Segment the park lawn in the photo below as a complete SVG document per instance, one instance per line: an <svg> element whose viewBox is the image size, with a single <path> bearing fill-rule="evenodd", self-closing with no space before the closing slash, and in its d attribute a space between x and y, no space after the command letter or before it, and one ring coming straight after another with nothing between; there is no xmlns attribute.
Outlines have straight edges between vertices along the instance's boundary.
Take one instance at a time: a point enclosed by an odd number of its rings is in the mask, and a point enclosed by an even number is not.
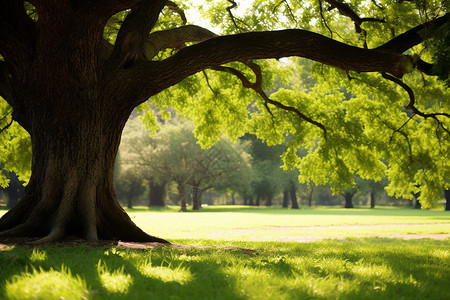
<svg viewBox="0 0 450 300"><path fill-rule="evenodd" d="M364 239L330 240L311 243L249 242L222 242L203 240L196 243L214 247L137 249L76 247L31 249L27 247L14 247L0 251L0 299L307 299L447 299L450 294L450 241L422 240L405 241L392 239ZM255 252L232 247L240 247L259 250Z"/></svg>
<svg viewBox="0 0 450 300"><path fill-rule="evenodd" d="M449 212L389 208L348 210L333 208L294 210L251 208L208 207L200 212L178 213L171 209L153 212L140 208L128 211L136 223L150 233L166 238L175 243L195 246L190 248L171 248L167 247L151 249L97 248L86 246L59 248L31 248L22 246L0 247L0 299L302 299L306 298L325 299L449 299L450 293L450 239L442 240L421 239L417 240L405 240L381 238L353 238L353 225L378 225L369 230L397 230L402 233L416 233L422 226L404 224L424 224L434 232L449 233L450 216ZM314 235L332 231L330 237L339 236L344 238L303 243L279 242L276 236L298 236L302 230ZM251 241L262 237L266 238L266 242ZM342 226L335 229L324 226ZM294 228L308 226L313 229Z"/></svg>
<svg viewBox="0 0 450 300"><path fill-rule="evenodd" d="M179 239L210 239L228 241L288 241L297 239L301 240L307 236L327 238L381 235L386 236L404 234L450 234L450 212L439 210L420 210L408 208L399 208L387 207L372 209L362 208L354 209L332 208L309 208L297 210L277 208L218 206L210 206L197 212L180 213L175 211L173 207L168 208L166 212L148 210L147 208L139 208L128 210L129 215L144 231L175 242Z"/></svg>

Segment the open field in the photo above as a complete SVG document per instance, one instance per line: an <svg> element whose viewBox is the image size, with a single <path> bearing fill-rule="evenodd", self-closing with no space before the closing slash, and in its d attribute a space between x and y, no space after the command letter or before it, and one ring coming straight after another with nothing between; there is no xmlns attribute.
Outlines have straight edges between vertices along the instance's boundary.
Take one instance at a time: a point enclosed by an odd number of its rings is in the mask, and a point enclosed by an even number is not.
<svg viewBox="0 0 450 300"><path fill-rule="evenodd" d="M138 249L108 247L96 248L87 246L34 248L6 245L0 246L0 299L266 299L448 299L450 295L450 239L422 239L410 240L374 237L358 237L376 235L385 236L408 235L422 237L426 234L449 234L450 212L391 208L345 210L330 208L318 208L295 211L282 209L209 207L199 212L177 213L174 208L151 212L140 208L129 211L132 218L147 231L176 243L195 246L174 248L170 247ZM313 240L308 238L315 236L332 239ZM307 242L291 242L302 239Z"/></svg>
<svg viewBox="0 0 450 300"><path fill-rule="evenodd" d="M163 213L159 211L150 211L146 208L140 208L129 210L129 214L137 224L147 232L157 235L175 242L180 239L206 239L226 241L312 241L325 238L365 237L394 237L400 235L408 235L412 238L416 235L432 234L437 238L445 238L450 237L450 211L428 211L405 208L379 208L375 209L311 208L296 210L273 208L237 207L217 206L205 208L198 212L179 213L174 210L177 208L169 208Z"/></svg>

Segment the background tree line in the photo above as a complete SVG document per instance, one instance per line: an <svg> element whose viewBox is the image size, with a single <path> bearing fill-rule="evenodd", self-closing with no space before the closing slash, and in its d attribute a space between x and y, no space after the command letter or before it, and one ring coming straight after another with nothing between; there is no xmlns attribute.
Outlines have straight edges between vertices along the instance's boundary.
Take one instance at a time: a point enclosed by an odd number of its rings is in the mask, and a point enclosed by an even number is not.
<svg viewBox="0 0 450 300"><path fill-rule="evenodd" d="M151 207L162 207L168 204L180 206L180 210L186 211L189 204L195 210L200 208L202 203L209 205L215 204L269 206L274 205L296 209L302 206L327 206L340 205L351 209L354 205L374 207L380 205L411 206L417 202L415 194L414 201L388 196L384 188L388 185L386 178L379 182L356 178L354 187L340 194L333 195L328 185L318 186L313 183L303 184L298 182L298 171L283 169L281 156L285 149L285 145L269 146L253 135L248 134L233 142L224 137L211 148L203 149L194 135L192 123L177 117L169 122L159 118L158 131L151 134L142 121L142 116L133 115L125 127L115 169L115 184L119 200L124 206L143 205Z"/></svg>

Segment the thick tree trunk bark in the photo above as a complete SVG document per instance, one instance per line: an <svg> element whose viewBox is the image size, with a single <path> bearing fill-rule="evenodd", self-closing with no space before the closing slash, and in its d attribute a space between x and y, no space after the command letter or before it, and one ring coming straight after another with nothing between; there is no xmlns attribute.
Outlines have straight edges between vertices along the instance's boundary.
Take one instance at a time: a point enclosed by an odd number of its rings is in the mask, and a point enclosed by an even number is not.
<svg viewBox="0 0 450 300"><path fill-rule="evenodd" d="M73 99L74 103L71 107L45 107L46 111L40 111L37 106L33 113L36 117L29 130L31 136L33 153L32 158L32 175L22 200L0 219L0 235L15 236L44 236L36 243L44 243L60 239L68 235L77 235L90 240L105 239L142 242L167 242L162 239L148 235L135 225L120 205L115 194L113 181L114 163L120 141L121 133L128 116L127 111L120 116L111 116L106 108L83 101L82 106L77 106L78 99Z"/></svg>

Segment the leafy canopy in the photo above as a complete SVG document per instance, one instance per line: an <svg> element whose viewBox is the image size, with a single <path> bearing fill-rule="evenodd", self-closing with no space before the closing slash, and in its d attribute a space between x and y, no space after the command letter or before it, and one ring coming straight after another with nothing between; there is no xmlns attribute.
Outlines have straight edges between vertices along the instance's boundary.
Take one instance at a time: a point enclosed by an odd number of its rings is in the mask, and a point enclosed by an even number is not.
<svg viewBox="0 0 450 300"><path fill-rule="evenodd" d="M450 129L450 92L448 88L449 34L448 24L434 33L432 38L407 50L411 56L433 64L433 77L414 69L402 78L403 86L381 74L347 72L317 63L311 63L297 58L255 61L262 68L261 79L250 64L232 63L227 65L245 76L251 82L262 80L262 88L271 102L261 97L261 93L243 87L243 80L225 68L205 71L192 76L173 87L165 90L150 99L144 106L146 123L156 125L154 111L146 109L155 106L169 119L171 113L165 113L167 107L171 107L179 114L191 119L195 126L195 134L205 148L213 145L224 134L235 140L248 131L272 145L286 143L286 150L282 156L286 169L299 168L299 181L306 182L312 180L317 184L329 183L334 192L340 192L354 185L354 175L378 181L387 176L389 181L388 192L392 195L411 198L413 192L421 191L420 199L424 208L433 205L440 195L443 188L450 188ZM432 0L372 0L333 1L329 0L299 1L276 0L232 1L205 0L203 1L184 1L177 7L186 13L188 23L207 26L217 34L229 34L252 31L275 30L285 28L300 28L316 32L342 42L362 48L377 48L394 37L420 24L436 19L449 11L450 1ZM14 122L0 137L2 144L0 155L6 169L16 171L24 180L29 174L29 155L27 137ZM172 28L183 23L181 11L165 8L154 31ZM122 12L111 18L104 35L112 44L127 12ZM1 99L0 103L2 128L9 123L8 106ZM165 59L174 50L165 50L158 53L154 59ZM419 34L426 37L431 29L426 27ZM280 109L280 103L295 110ZM409 91L415 95L412 106ZM430 117L426 114L448 114ZM0 182L4 185L6 180L0 176ZM306 118L299 118L298 111Z"/></svg>

